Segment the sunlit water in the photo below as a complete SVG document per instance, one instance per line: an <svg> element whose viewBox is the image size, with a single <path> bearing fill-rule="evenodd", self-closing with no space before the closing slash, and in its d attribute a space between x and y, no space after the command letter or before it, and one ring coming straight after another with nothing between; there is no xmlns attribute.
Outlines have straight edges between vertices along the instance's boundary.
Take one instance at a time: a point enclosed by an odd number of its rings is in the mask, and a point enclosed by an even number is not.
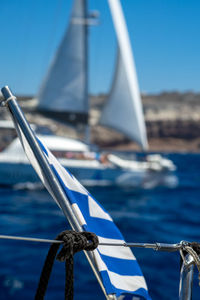
<svg viewBox="0 0 200 300"><path fill-rule="evenodd" d="M176 174L179 180L179 186L172 188L159 188L133 191L112 187L103 188L99 187L90 188L90 192L97 198L110 213L126 238L130 242L158 242L175 243L183 240L200 241L200 155L190 154L175 154L169 156L178 167ZM0 191L1 195L0 234L27 236L49 238L54 238L59 232L68 227L67 221L48 193L43 190L15 190L2 188ZM34 299L40 272L49 247L45 244L21 242L0 240L0 299ZM151 297L160 300L178 299L179 271L180 258L178 253L167 253L144 249L135 249L134 252L139 262L146 279ZM83 254L75 254L75 299L88 300L105 298ZM64 264L56 262L53 271L49 285L46 299L64 299ZM195 272L193 299L196 300L200 299L200 291L197 280L197 272Z"/></svg>

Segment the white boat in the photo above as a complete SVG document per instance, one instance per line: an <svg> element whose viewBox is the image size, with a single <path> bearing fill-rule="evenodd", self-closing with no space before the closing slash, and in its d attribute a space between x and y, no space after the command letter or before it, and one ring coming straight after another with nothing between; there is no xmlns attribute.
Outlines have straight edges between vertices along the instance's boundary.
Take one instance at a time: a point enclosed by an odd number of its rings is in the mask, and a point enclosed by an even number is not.
<svg viewBox="0 0 200 300"><path fill-rule="evenodd" d="M174 184L174 176L169 174L169 170L174 170L174 165L167 159L159 157L161 156L149 155L148 154L147 161L125 160L113 154L107 154L107 160L103 162L99 159L97 152L91 152L88 146L80 141L54 135L38 135L39 137L50 150L56 155L63 166L68 168L81 182L88 186L93 185L107 186L112 185L118 185L126 187L139 187L150 188L159 185L167 185ZM0 185L19 185L29 183L38 183L39 179L34 171L25 155L18 138L16 138L9 146L0 153Z"/></svg>
<svg viewBox="0 0 200 300"><path fill-rule="evenodd" d="M88 94L87 53L87 37L88 25L93 21L88 16L86 0L75 0L72 11L69 26L53 61L39 94L38 110L44 114L57 119L74 124L85 124L85 139L87 143L51 135L40 135L41 139L47 146L60 160L63 166L67 167L78 179L86 185L118 185L136 187L152 187L172 183L170 175L175 169L173 162L158 155L146 155L146 161L125 159L113 154L106 155L106 161L102 161L105 156L91 150L88 145L90 140L90 128L88 122L89 105ZM141 146L142 151L146 150L148 146L144 118L132 51L127 29L120 2L116 0L108 0L116 32L118 44L118 54L116 68L112 87L100 118L101 125L113 128L123 133ZM27 182L38 182L37 178L23 153L18 140L16 140L0 154L0 184L15 184Z"/></svg>

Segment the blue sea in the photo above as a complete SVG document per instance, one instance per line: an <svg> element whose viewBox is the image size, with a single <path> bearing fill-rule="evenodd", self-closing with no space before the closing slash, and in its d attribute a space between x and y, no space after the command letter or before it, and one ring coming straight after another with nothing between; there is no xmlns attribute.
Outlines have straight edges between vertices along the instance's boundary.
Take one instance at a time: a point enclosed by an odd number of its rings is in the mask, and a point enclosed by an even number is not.
<svg viewBox="0 0 200 300"><path fill-rule="evenodd" d="M193 241L200 241L200 154L169 154L168 157L173 160L177 167L176 175L178 179L178 185L171 187L159 187L152 189L129 190L113 187L102 188L98 187L89 188L90 192L97 198L110 213L126 238L126 242L157 242L176 243L182 240ZM27 236L53 239L58 233L69 227L63 214L46 191L38 189L22 190L0 188L1 201L0 210L0 234L11 235ZM40 274L48 249L48 244L0 240L0 300L19 299L34 299L35 294ZM161 300L178 299L180 262L179 253L156 252L150 249L133 249L138 260L147 282L152 299ZM99 300L105 298L83 254L78 253L75 257L75 299L87 300L94 299ZM64 299L64 264L56 261L45 299ZM200 300L200 289L197 278L197 270L195 269L193 296L193 300Z"/></svg>

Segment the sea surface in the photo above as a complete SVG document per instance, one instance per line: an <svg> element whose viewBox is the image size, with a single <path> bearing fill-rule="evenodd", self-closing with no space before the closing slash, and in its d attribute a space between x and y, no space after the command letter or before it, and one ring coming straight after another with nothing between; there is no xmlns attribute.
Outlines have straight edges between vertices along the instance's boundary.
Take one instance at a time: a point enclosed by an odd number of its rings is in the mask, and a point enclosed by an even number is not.
<svg viewBox="0 0 200 300"><path fill-rule="evenodd" d="M175 243L182 240L193 241L200 241L200 154L169 154L168 156L177 166L176 175L178 179L178 185L171 187L160 187L149 189L128 190L114 187L94 187L88 189L97 198L110 213L126 238L126 242L158 242ZM11 235L27 236L53 239L58 233L69 227L65 218L60 210L46 191L38 189L24 190L4 188L0 188L0 234ZM49 246L44 244L16 241L0 240L0 300L19 299L34 299L35 294L40 274ZM178 299L180 262L179 253L158 252L148 249L133 249L138 260L147 282L152 299L161 300ZM92 299L99 300L105 298L83 254L75 254L75 299L88 300ZM55 262L53 271L45 300L64 299L64 263ZM197 278L197 271L195 268L193 295L193 300L200 300L200 289Z"/></svg>

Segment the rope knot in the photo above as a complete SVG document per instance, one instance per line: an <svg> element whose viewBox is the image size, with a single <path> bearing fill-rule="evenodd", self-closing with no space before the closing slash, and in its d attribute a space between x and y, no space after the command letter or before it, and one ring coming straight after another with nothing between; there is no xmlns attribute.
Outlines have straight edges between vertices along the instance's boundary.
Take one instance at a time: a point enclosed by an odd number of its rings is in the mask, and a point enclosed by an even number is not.
<svg viewBox="0 0 200 300"><path fill-rule="evenodd" d="M56 259L62 262L65 261L78 252L84 250L90 251L96 249L99 243L98 238L94 233L88 232L78 232L71 230L68 230L61 232L55 239L63 241L63 247L56 257Z"/></svg>
<svg viewBox="0 0 200 300"><path fill-rule="evenodd" d="M66 269L65 267L66 272L65 281L65 299L69 300L73 300L73 255L78 252L82 250L91 251L97 248L99 243L98 238L94 233L88 232L78 232L71 230L67 230L60 233L56 238L56 240L63 241L63 246L59 253L57 254L60 244L52 244L50 248L43 268L38 287L35 297L35 300L40 300L44 299L45 294L55 258L63 263L65 260Z"/></svg>

